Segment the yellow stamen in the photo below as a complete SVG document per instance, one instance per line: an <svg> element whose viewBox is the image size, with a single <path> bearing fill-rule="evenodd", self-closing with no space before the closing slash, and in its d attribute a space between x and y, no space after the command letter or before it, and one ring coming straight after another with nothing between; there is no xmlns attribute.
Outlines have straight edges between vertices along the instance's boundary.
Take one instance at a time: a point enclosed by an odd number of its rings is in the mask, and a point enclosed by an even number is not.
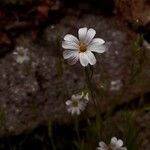
<svg viewBox="0 0 150 150"><path fill-rule="evenodd" d="M78 101L74 100L72 103L73 108L74 107L78 107L79 103L78 105Z"/></svg>
<svg viewBox="0 0 150 150"><path fill-rule="evenodd" d="M80 52L84 52L88 49L87 48L86 44L82 43L80 43Z"/></svg>

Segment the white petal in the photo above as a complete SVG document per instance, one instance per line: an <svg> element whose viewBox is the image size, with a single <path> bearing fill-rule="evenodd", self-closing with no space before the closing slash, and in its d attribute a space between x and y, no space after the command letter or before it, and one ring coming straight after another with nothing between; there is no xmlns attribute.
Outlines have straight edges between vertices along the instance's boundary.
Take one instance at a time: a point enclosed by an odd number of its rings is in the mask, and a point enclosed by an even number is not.
<svg viewBox="0 0 150 150"><path fill-rule="evenodd" d="M17 63L22 64L24 62L24 58L23 57L19 57L19 55L16 60Z"/></svg>
<svg viewBox="0 0 150 150"><path fill-rule="evenodd" d="M78 108L76 111L77 115L80 115L80 110Z"/></svg>
<svg viewBox="0 0 150 150"><path fill-rule="evenodd" d="M75 53L69 58L68 59L68 63L71 65L73 65L78 61L79 57L79 53L77 52Z"/></svg>
<svg viewBox="0 0 150 150"><path fill-rule="evenodd" d="M79 107L79 109L83 111L85 109L86 105L86 103L82 102L80 102Z"/></svg>
<svg viewBox="0 0 150 150"><path fill-rule="evenodd" d="M117 141L117 138L116 137L112 137L111 139L111 143L112 145L116 145Z"/></svg>
<svg viewBox="0 0 150 150"><path fill-rule="evenodd" d="M77 109L73 107L72 110L72 115L76 114L77 113Z"/></svg>
<svg viewBox="0 0 150 150"><path fill-rule="evenodd" d="M105 41L103 39L99 38L94 38L91 42L90 44L93 45L91 44L101 45L105 43Z"/></svg>
<svg viewBox="0 0 150 150"><path fill-rule="evenodd" d="M118 148L123 146L123 141L119 139L116 144L116 145Z"/></svg>
<svg viewBox="0 0 150 150"><path fill-rule="evenodd" d="M77 63L78 59L76 58L70 58L69 57L68 62L69 65L73 65Z"/></svg>
<svg viewBox="0 0 150 150"><path fill-rule="evenodd" d="M76 95L74 93L71 97L72 100L76 99Z"/></svg>
<svg viewBox="0 0 150 150"><path fill-rule="evenodd" d="M80 28L78 31L79 40L83 42L85 41L87 33L87 28L85 26L84 28Z"/></svg>
<svg viewBox="0 0 150 150"><path fill-rule="evenodd" d="M74 99L79 100L82 98L82 97L83 96L78 94L74 96Z"/></svg>
<svg viewBox="0 0 150 150"><path fill-rule="evenodd" d="M86 110L85 109L85 106L81 106L80 109L82 111Z"/></svg>
<svg viewBox="0 0 150 150"><path fill-rule="evenodd" d="M86 51L85 53L87 56L88 62L92 65L94 65L96 63L96 59L94 55L91 51Z"/></svg>
<svg viewBox="0 0 150 150"><path fill-rule="evenodd" d="M79 58L81 65L85 67L86 66L88 65L88 61L87 56L85 53L79 53Z"/></svg>
<svg viewBox="0 0 150 150"><path fill-rule="evenodd" d="M88 44L89 44L94 37L96 33L96 31L94 29L90 28L87 32L85 43Z"/></svg>
<svg viewBox="0 0 150 150"><path fill-rule="evenodd" d="M87 49L88 50L99 53L102 53L106 51L106 47L103 45L96 45L92 44L94 45L89 45Z"/></svg>
<svg viewBox="0 0 150 150"><path fill-rule="evenodd" d="M71 112L72 114L72 107L70 107L66 110L70 113Z"/></svg>
<svg viewBox="0 0 150 150"><path fill-rule="evenodd" d="M66 105L70 105L72 102L69 100L68 99L65 103Z"/></svg>
<svg viewBox="0 0 150 150"><path fill-rule="evenodd" d="M79 44L78 46L75 42L63 41L62 43L62 47L65 49L69 49L78 50L79 48Z"/></svg>
<svg viewBox="0 0 150 150"><path fill-rule="evenodd" d="M71 42L76 42L74 43L79 44L79 40L74 36L70 34L66 34L68 35L65 35L64 40Z"/></svg>
<svg viewBox="0 0 150 150"><path fill-rule="evenodd" d="M18 52L13 52L14 55L18 55Z"/></svg>
<svg viewBox="0 0 150 150"><path fill-rule="evenodd" d="M105 148L106 150L107 146L102 140L100 143L99 141L99 145L101 148Z"/></svg>
<svg viewBox="0 0 150 150"><path fill-rule="evenodd" d="M69 50L65 50L64 52L63 50L63 55L64 59L67 59L71 57L76 56L76 55L78 52L79 51Z"/></svg>

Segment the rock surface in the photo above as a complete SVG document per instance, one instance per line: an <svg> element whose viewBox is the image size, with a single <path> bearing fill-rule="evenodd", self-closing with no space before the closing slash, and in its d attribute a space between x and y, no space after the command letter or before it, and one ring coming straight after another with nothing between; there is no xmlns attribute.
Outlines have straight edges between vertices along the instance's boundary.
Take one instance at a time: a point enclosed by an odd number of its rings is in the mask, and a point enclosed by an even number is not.
<svg viewBox="0 0 150 150"><path fill-rule="evenodd" d="M148 0L116 0L115 3L115 8L116 6L115 10L118 15L120 15L126 20L130 22L134 23L138 21L138 22L143 24L144 25L148 24L150 21L150 1Z"/></svg>

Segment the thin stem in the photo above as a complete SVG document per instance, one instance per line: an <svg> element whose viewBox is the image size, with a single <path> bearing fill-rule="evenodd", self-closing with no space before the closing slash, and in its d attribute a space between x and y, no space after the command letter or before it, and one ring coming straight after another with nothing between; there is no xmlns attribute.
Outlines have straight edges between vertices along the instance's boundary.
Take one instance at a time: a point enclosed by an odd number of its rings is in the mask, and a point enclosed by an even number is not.
<svg viewBox="0 0 150 150"><path fill-rule="evenodd" d="M92 99L95 106L96 116L96 120L95 124L96 122L95 126L97 129L98 132L99 130L98 134L98 138L102 137L101 136L100 132L101 133L102 120L101 122L101 112L99 107L97 106L100 106L99 101L97 101L95 97L92 89L91 82L93 74L93 69L91 65L90 64L89 70L90 68L91 74L90 74L88 69L86 66L85 71L86 80L88 88L88 89L90 93Z"/></svg>
<svg viewBox="0 0 150 150"><path fill-rule="evenodd" d="M90 93L90 94L95 106L97 107L97 103L94 97L94 93L93 93L91 85L91 81L93 73L93 68L92 70L90 65L90 68L92 71L91 77L89 74L88 69L86 66L85 69L86 83L87 83L88 89Z"/></svg>
<svg viewBox="0 0 150 150"><path fill-rule="evenodd" d="M91 82L93 75L93 68L90 64L90 72L91 70L90 80Z"/></svg>
<svg viewBox="0 0 150 150"><path fill-rule="evenodd" d="M51 147L52 145L52 150L56 150L56 148L53 138L52 128L52 124L51 121L49 121L48 126L48 135L50 139Z"/></svg>
<svg viewBox="0 0 150 150"><path fill-rule="evenodd" d="M75 116L75 129L79 143L81 140L79 130L79 125L78 116Z"/></svg>
<svg viewBox="0 0 150 150"><path fill-rule="evenodd" d="M83 142L80 136L79 125L79 120L78 116L75 116L75 129L77 136L77 141L76 145L79 150L83 150Z"/></svg>

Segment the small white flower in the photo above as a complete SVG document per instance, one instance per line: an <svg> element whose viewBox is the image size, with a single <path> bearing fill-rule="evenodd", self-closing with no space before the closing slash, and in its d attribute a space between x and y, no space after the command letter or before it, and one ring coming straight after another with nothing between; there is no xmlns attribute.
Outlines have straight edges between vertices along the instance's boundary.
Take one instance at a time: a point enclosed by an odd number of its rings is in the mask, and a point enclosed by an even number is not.
<svg viewBox="0 0 150 150"><path fill-rule="evenodd" d="M144 49L145 48L148 50L150 50L150 43L148 43L145 39L143 42Z"/></svg>
<svg viewBox="0 0 150 150"><path fill-rule="evenodd" d="M19 46L16 48L16 52L12 53L16 55L16 62L20 64L23 64L21 63L26 62L30 60L28 53L28 49L21 46Z"/></svg>
<svg viewBox="0 0 150 150"><path fill-rule="evenodd" d="M112 137L109 145L106 145L103 141L99 142L99 148L98 146L97 150L127 150L127 148L125 147L123 147L123 141L120 139L115 138L117 137Z"/></svg>
<svg viewBox="0 0 150 150"><path fill-rule="evenodd" d="M96 31L93 29L92 28L88 29L86 27L78 29L78 33L79 39L78 39L74 36L70 34L65 35L64 40L62 43L62 47L65 49L66 49L63 53L63 55L64 59L68 59L71 65L75 64L78 60L79 60L82 66L87 66L88 64L93 65L96 63L96 59L93 53L92 52L102 53L106 51L106 47L104 45L105 41L103 39L99 38L94 38Z"/></svg>
<svg viewBox="0 0 150 150"><path fill-rule="evenodd" d="M120 89L122 86L122 81L118 79L119 80L114 80L110 82L110 90L112 91L116 91L120 90Z"/></svg>
<svg viewBox="0 0 150 150"><path fill-rule="evenodd" d="M88 99L88 94L84 95L83 96L83 92L82 94L72 95L71 100L67 100L66 103L67 107L67 111L73 115L76 115L74 114L79 115L80 115L81 111L85 111L84 110L88 102L89 98Z"/></svg>

